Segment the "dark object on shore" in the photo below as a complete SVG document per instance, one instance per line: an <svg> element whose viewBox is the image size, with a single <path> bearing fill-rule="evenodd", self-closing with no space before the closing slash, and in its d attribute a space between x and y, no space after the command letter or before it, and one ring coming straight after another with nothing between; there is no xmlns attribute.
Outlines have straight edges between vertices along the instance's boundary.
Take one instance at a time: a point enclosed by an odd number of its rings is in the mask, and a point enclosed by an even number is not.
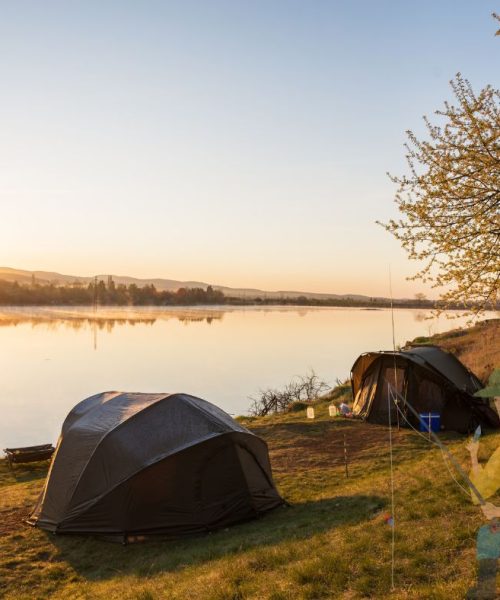
<svg viewBox="0 0 500 600"><path fill-rule="evenodd" d="M8 448L4 449L5 454L11 468L13 464L20 463L28 463L41 461L50 459L55 450L54 446L50 444L15 448Z"/></svg>
<svg viewBox="0 0 500 600"><path fill-rule="evenodd" d="M475 392L482 388L480 380L453 355L436 346L427 345L410 347L400 351L373 352L362 354L353 365L351 372L351 382L354 400L353 414L369 422L387 425L390 421L395 425L419 427L419 423L413 412L408 409L403 399L418 413L437 413L441 415L441 424L443 429L466 433L474 431L478 425L485 427L500 428L499 415L491 408L488 400L474 397ZM400 398L397 408L393 400L394 389Z"/></svg>
<svg viewBox="0 0 500 600"><path fill-rule="evenodd" d="M156 394L108 392L99 394L82 401L71 410L64 422L55 457L41 496L29 520L31 524L56 533L81 533L102 535L123 543L151 534L175 537L202 533L256 517L284 503L274 486L266 443L246 429L213 404L187 394Z"/></svg>

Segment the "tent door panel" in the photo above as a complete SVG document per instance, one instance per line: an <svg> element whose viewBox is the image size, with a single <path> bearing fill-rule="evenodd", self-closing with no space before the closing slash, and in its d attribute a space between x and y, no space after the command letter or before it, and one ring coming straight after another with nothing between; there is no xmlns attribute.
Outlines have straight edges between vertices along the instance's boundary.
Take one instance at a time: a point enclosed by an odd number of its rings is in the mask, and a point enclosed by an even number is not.
<svg viewBox="0 0 500 600"><path fill-rule="evenodd" d="M418 381L417 396L413 406L417 412L437 412L441 414L444 408L445 400L442 387L432 380L423 378Z"/></svg>
<svg viewBox="0 0 500 600"><path fill-rule="evenodd" d="M370 409L377 390L377 383L380 369L380 365L378 365L370 371L364 378L356 396L353 406L353 413L358 416L365 417L370 413Z"/></svg>
<svg viewBox="0 0 500 600"><path fill-rule="evenodd" d="M242 471L246 480L250 504L255 514L261 513L281 503L281 500L274 487L273 480L260 463L257 456L252 452L251 448L247 448L241 445L236 445Z"/></svg>
<svg viewBox="0 0 500 600"><path fill-rule="evenodd" d="M235 446L231 443L218 449L206 459L200 473L199 498L200 514L203 522L208 529L219 527L254 515L251 507L247 485L241 469Z"/></svg>
<svg viewBox="0 0 500 600"><path fill-rule="evenodd" d="M370 421L382 424L388 424L390 419L391 424L397 424L399 421L399 417L395 402L398 396L404 396L406 387L406 369L400 366L385 364L381 370L378 384L376 397L370 413Z"/></svg>

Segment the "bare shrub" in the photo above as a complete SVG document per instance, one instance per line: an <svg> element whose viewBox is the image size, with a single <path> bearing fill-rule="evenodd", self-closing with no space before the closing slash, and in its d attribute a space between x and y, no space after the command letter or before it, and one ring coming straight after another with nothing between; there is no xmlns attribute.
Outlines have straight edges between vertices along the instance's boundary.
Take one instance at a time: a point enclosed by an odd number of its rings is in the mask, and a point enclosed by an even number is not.
<svg viewBox="0 0 500 600"><path fill-rule="evenodd" d="M281 389L268 388L260 391L257 397L249 397L252 402L249 411L252 416L264 416L272 413L276 413L285 411L294 403L299 402L303 403L312 401L331 388L328 384L319 378L313 369L305 375L296 377Z"/></svg>

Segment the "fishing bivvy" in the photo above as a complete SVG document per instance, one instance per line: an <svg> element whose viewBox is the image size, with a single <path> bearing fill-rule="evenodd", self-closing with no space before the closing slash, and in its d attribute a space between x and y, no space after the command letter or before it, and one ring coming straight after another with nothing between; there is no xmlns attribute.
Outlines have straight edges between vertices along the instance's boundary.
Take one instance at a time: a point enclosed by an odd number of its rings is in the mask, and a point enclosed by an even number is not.
<svg viewBox="0 0 500 600"><path fill-rule="evenodd" d="M351 383L354 401L353 414L371 423L388 424L389 420L393 424L418 427L418 418L404 405L408 402L417 413L439 413L441 417L441 425L443 429L466 433L473 431L478 425L494 428L500 427L500 422L497 412L491 408L489 399L474 397L474 393L483 387L478 378L453 355L436 346L426 345L409 347L399 351L389 351L371 352L363 354L356 360L351 370ZM394 401L394 397L399 397L397 407Z"/></svg>
<svg viewBox="0 0 500 600"><path fill-rule="evenodd" d="M106 392L87 398L75 406L66 417L44 488L29 520L31 524L56 533L96 534L123 541L153 534L175 537L205 532L258 516L284 503L273 482L266 443L234 420L226 413L207 401L183 393L169 394Z"/></svg>

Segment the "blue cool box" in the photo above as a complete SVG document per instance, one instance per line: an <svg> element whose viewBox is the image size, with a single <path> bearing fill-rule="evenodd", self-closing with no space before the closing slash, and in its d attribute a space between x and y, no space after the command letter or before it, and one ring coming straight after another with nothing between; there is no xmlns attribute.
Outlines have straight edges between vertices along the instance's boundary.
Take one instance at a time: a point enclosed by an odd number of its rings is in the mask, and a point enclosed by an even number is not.
<svg viewBox="0 0 500 600"><path fill-rule="evenodd" d="M429 428L433 432L439 432L441 428L441 415L438 413L419 413L419 430L422 432L429 432Z"/></svg>

